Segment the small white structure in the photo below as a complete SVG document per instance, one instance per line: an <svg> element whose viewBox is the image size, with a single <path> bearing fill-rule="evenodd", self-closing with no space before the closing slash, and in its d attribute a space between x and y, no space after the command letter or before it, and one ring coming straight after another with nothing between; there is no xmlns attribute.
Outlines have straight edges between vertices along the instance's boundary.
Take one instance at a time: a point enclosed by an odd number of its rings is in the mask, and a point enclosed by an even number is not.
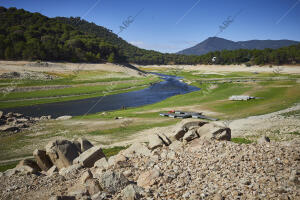
<svg viewBox="0 0 300 200"><path fill-rule="evenodd" d="M229 100L234 101L246 101L251 99L255 99L255 97L249 96L245 96L243 95L239 96L236 95L229 97Z"/></svg>
<svg viewBox="0 0 300 200"><path fill-rule="evenodd" d="M213 57L212 60L212 62L215 62L217 58L215 57Z"/></svg>

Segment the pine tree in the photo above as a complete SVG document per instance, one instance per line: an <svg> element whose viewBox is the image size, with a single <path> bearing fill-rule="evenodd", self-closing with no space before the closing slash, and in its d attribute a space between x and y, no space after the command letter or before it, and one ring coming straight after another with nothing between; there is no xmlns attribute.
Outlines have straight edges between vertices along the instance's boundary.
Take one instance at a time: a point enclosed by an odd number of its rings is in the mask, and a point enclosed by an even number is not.
<svg viewBox="0 0 300 200"><path fill-rule="evenodd" d="M109 56L107 60L107 62L112 63L116 62L115 61L115 54L112 52Z"/></svg>

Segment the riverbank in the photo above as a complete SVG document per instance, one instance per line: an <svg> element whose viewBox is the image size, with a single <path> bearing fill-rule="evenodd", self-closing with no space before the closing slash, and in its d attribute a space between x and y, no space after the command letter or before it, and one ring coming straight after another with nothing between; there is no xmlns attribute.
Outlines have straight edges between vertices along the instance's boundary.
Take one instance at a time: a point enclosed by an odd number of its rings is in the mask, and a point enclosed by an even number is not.
<svg viewBox="0 0 300 200"><path fill-rule="evenodd" d="M103 64L84 64L64 63L32 62L18 62L0 61L0 89L1 93L0 100L0 109L48 103L60 102L109 95L138 90L147 87L152 84L160 81L159 77L145 73L129 65Z"/></svg>

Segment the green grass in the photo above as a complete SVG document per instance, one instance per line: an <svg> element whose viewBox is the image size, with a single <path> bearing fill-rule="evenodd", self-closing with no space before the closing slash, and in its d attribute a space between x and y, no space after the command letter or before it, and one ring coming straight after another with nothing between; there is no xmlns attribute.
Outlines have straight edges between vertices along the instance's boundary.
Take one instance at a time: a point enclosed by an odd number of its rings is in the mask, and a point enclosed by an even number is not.
<svg viewBox="0 0 300 200"><path fill-rule="evenodd" d="M12 162L8 164L0 165L0 172L3 172L9 169L11 169L15 167L17 167L15 166L19 163L17 160L16 162Z"/></svg>
<svg viewBox="0 0 300 200"><path fill-rule="evenodd" d="M296 135L300 136L300 132L299 131L295 131L293 132L287 133L292 135Z"/></svg>
<svg viewBox="0 0 300 200"><path fill-rule="evenodd" d="M93 131L86 134L93 135L108 135L112 137L116 137L124 139L124 137L128 136L139 131L145 130L148 129L155 127L162 127L172 125L178 122L180 120L175 119L173 120L169 120L161 122L155 123L148 123L137 125L133 125L121 126L117 128L101 130Z"/></svg>
<svg viewBox="0 0 300 200"><path fill-rule="evenodd" d="M214 116L223 119L234 119L253 115L264 114L277 111L291 106L295 103L299 102L300 98L300 89L299 84L289 80L290 87L286 87L281 83L284 81L272 81L272 84L267 86L260 86L256 83L250 84L236 83L212 84L218 87L214 89L210 89L211 84L206 83L202 84L195 82L191 85L198 86L201 90L181 95L177 95L166 99L166 100L153 104L143 106L136 108L132 108L125 110L121 110L109 112L105 115L94 114L82 117L86 119L101 118L111 119L116 116L129 117L156 118L160 112L164 112L168 108L183 106L199 105L205 109L211 110L219 113ZM241 95L246 93L257 97L261 97L264 99L259 99L247 101L229 101L228 98L233 95ZM161 111L151 112L151 110L159 110Z"/></svg>
<svg viewBox="0 0 300 200"><path fill-rule="evenodd" d="M24 79L20 80L16 79L0 79L0 88L8 85L11 83L17 83L18 87L27 86L37 86L58 85L73 85L85 83L107 82L115 81L136 80L141 80L144 78L130 77L123 73L112 72L96 71L81 71L78 73L67 73L69 74L59 73L45 72L45 74L53 75L57 76L57 78L50 80L38 80Z"/></svg>
<svg viewBox="0 0 300 200"><path fill-rule="evenodd" d="M245 138L235 137L237 138L231 138L231 141L235 143L242 144L249 144L254 142L251 140L249 140Z"/></svg>
<svg viewBox="0 0 300 200"><path fill-rule="evenodd" d="M107 158L111 157L112 156L117 155L120 151L125 149L129 147L120 146L116 146L116 147L102 149L103 151L103 152Z"/></svg>
<svg viewBox="0 0 300 200"><path fill-rule="evenodd" d="M245 101L227 101L220 104L214 106L213 110L219 112L224 113L230 118L229 116L234 117L243 117L253 115L265 114L283 109L293 105L295 103L299 102L300 98L300 91L299 85L292 85L292 87L280 87L280 84L274 82L272 86L278 85L279 87L265 87L261 89L257 90L253 89L249 91L250 95L258 97L262 97L262 99L251 100Z"/></svg>
<svg viewBox="0 0 300 200"><path fill-rule="evenodd" d="M289 117L293 116L294 117L298 117L299 119L300 115L300 110L294 110L296 111L292 111L285 113L280 114L285 117Z"/></svg>
<svg viewBox="0 0 300 200"><path fill-rule="evenodd" d="M87 83L107 82L118 81L136 80L140 80L143 78L130 77L126 77L122 78L118 77L113 77L109 78L105 78L88 80L75 80L72 78L64 78L49 80L32 80L28 79L26 80L6 79L0 79L0 88L3 87L9 86L12 83L16 84L18 87L33 86L42 86L61 85L75 85Z"/></svg>
<svg viewBox="0 0 300 200"><path fill-rule="evenodd" d="M201 74L201 72L197 71L193 71L167 70L169 71L164 71L163 73L171 75L175 75L183 77L190 80L212 79L224 79L241 78L239 79L248 78L259 78L257 79L264 78L272 78L279 77L296 78L300 78L300 75L286 74L265 73L261 73L255 74L251 72L238 72L224 73L220 72L220 74L204 74L206 73Z"/></svg>

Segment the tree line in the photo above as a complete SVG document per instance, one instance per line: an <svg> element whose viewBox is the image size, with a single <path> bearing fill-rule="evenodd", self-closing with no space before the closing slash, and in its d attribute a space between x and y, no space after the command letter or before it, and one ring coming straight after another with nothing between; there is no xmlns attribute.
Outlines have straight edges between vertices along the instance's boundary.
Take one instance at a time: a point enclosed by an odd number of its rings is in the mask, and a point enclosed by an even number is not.
<svg viewBox="0 0 300 200"><path fill-rule="evenodd" d="M242 49L229 51L230 50L211 52L207 54L199 56L193 55L188 56L176 54L162 53L155 51L142 49L130 44L108 29L86 21L77 17L63 18L65 17L49 18L38 13L31 13L22 9L0 7L0 59L5 60L32 60L55 61L84 62L98 63L101 62L112 62L123 63L127 62L147 65L148 64L232 64L240 64L244 63L248 65L283 64L300 64L300 44L277 49L251 50ZM211 59L215 57L214 61Z"/></svg>

